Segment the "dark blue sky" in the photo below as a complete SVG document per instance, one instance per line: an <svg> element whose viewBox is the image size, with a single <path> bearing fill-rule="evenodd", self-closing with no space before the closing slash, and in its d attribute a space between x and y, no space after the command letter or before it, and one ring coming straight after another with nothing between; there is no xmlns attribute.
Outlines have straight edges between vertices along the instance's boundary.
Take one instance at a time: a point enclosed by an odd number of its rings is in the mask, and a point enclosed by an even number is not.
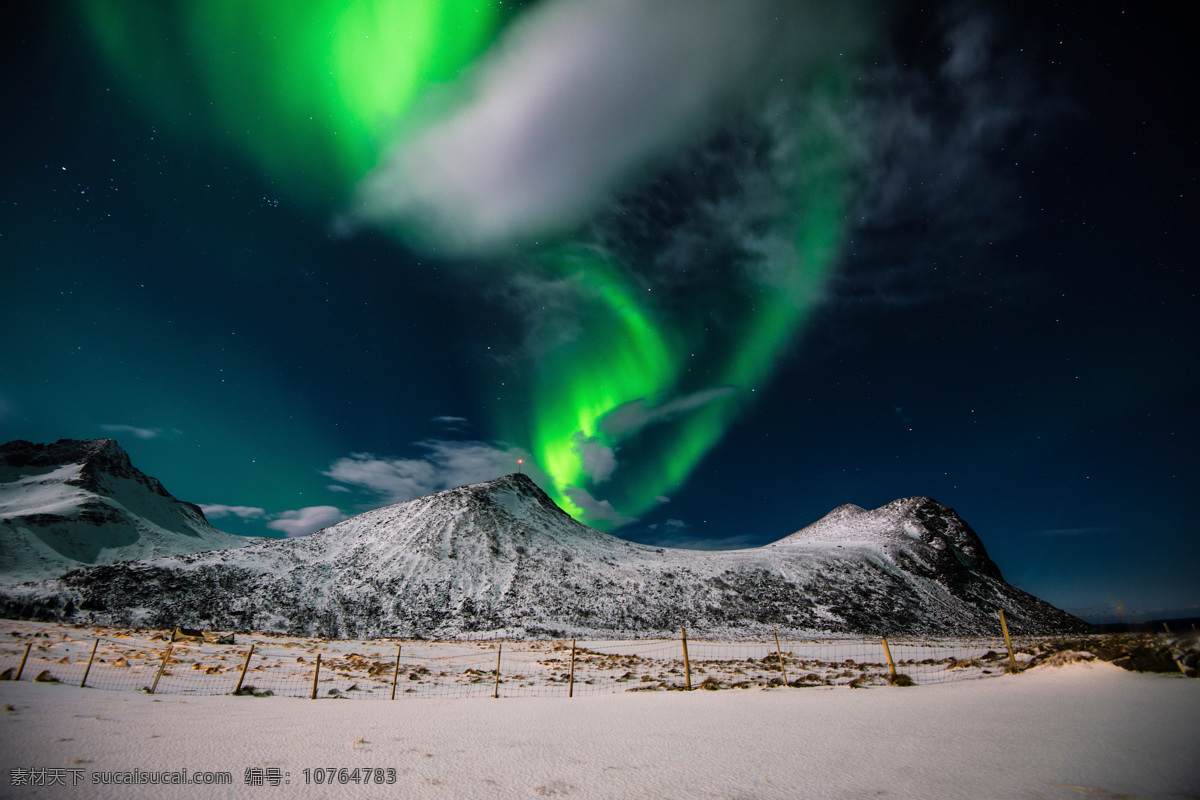
<svg viewBox="0 0 1200 800"><path fill-rule="evenodd" d="M603 206L552 230L549 239L611 254L627 283L666 298L648 307L700 352L671 394L645 398L646 427L623 441L588 439L614 465L610 481L589 466L591 516L630 540L702 547L754 546L783 537L844 502L872 508L902 496L927 495L955 508L975 528L1010 583L1085 615L1197 613L1197 388L1197 115L1187 82L1184 4L1135 7L1084 3L865 7L871 34L831 56L840 88L827 108L811 103L821 79L805 72L782 94L745 77L745 103L716 102L694 127L604 186ZM541 481L550 481L533 440L506 422L516 409L536 409L554 377L538 371L539 347L574 320L554 302L557 276L524 262L533 234L481 248L447 247L406 223L342 230L336 221L355 201L355 186L277 142L287 174L241 143L235 124L251 132L272 109L216 111L222 95L201 91L200 59L183 45L158 65L178 82L169 98L149 56L133 67L105 56L83 4L31 5L4 30L6 116L0 212L0 440L113 437L179 498L208 506L213 524L235 533L295 534L386 502L514 470L518 455ZM796 186L773 158L825 112L840 156L837 252L761 381L730 387L722 368L757 312L756 256L788 213L762 210ZM726 402L716 436L651 508L633 501L632 476L647 474L695 409ZM503 19L513 31L550 29L555 3L546 0ZM150 25L137 29L147 52L175 40ZM436 224L478 234L466 211ZM770 123L776 103L797 121ZM489 203L518 203L512 187ZM587 356L605 360L602 341Z"/></svg>

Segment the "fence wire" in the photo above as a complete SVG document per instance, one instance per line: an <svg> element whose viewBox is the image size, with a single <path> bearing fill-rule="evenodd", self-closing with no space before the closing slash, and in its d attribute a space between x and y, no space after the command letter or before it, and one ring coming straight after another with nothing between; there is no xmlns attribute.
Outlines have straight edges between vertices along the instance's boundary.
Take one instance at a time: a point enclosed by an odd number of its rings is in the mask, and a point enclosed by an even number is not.
<svg viewBox="0 0 1200 800"><path fill-rule="evenodd" d="M109 632L94 638L85 630L21 623L30 632L14 631L0 635L0 680L32 680L101 689L179 695L245 694L330 699L373 699L549 696L568 697L633 691L708 690L783 687L921 685L998 676L1008 671L1008 652L1002 639L890 639L891 665L882 639L844 638L781 639L777 642L687 640L677 639L522 641L505 639L439 642L383 640L353 642L260 635L239 636L238 644L170 640L169 633ZM1035 639L1014 640L1014 649L1028 650Z"/></svg>

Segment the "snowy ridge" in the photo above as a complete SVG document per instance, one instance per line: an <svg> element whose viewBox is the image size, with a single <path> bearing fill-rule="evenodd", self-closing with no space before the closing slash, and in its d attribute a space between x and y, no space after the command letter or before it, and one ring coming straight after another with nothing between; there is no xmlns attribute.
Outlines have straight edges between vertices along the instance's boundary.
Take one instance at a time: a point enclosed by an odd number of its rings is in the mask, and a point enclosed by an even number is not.
<svg viewBox="0 0 1200 800"><path fill-rule="evenodd" d="M0 583L41 579L89 565L173 555L241 546L248 540L213 529L197 506L174 499L159 481L134 468L124 450L112 439L62 440L46 446L18 440L0 446Z"/></svg>
<svg viewBox="0 0 1200 800"><path fill-rule="evenodd" d="M882 546L895 556L909 540L927 546L914 550L924 555L930 569L952 572L960 568L972 569L1002 581L1000 570L988 556L982 542L974 531L954 510L926 497L901 498L871 511L849 504L836 508L820 520L767 547L794 547L860 544Z"/></svg>
<svg viewBox="0 0 1200 800"><path fill-rule="evenodd" d="M457 488L365 513L301 539L259 541L246 547L79 570L56 580L8 588L0 598L0 614L152 627L191 626L351 638L376 636L449 637L473 632L502 631L526 637L674 635L682 625L697 633L728 637L761 634L773 625L790 632L977 634L995 632L995 608L1003 608L1014 632L1082 630L1086 624L1005 583L975 534L953 511L927 498L908 498L869 512L844 506L819 522L767 547L725 552L655 548L628 542L578 523L555 506L527 475L511 475L491 481Z"/></svg>

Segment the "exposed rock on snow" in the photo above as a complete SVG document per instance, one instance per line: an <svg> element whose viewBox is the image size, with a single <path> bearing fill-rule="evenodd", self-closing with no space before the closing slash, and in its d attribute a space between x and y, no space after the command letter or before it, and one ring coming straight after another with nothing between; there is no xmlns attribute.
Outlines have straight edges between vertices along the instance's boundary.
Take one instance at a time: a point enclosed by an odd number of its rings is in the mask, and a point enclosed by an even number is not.
<svg viewBox="0 0 1200 800"><path fill-rule="evenodd" d="M696 551L656 548L628 542L578 523L559 509L526 475L511 475L488 482L456 488L362 514L302 539L260 541L242 548L79 570L56 580L6 589L0 599L2 615L164 627L176 625L339 637L398 636L442 637L496 629L523 636L596 636L675 635L682 624L697 633L729 637L760 635L772 625L789 632L996 634L996 608L1003 608L1013 633L1085 630L1087 624L1005 583L975 533L950 509L927 498L901 499L871 512L845 505L816 523L767 547L733 551Z"/></svg>
<svg viewBox="0 0 1200 800"><path fill-rule="evenodd" d="M112 439L80 440L63 439L47 446L19 440L0 445L0 582L35 580L61 575L82 566L238 547L250 540L213 529L198 506L177 500L157 480L135 469L125 451Z"/></svg>
<svg viewBox="0 0 1200 800"><path fill-rule="evenodd" d="M1055 665L1081 659L1071 657L1080 655L1112 663L1129 671L1173 673L1178 672L1193 678L1200 677L1200 635L1194 630L1181 635L1157 633L1117 633L1083 640L1059 639L1040 643L1023 649L1032 655L1029 666L1035 666L1044 663Z"/></svg>

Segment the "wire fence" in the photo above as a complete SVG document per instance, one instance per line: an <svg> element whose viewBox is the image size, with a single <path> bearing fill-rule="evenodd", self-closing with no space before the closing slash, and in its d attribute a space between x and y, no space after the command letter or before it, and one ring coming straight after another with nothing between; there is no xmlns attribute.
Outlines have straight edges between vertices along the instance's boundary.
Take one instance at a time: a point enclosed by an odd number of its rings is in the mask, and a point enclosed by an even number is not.
<svg viewBox="0 0 1200 800"><path fill-rule="evenodd" d="M687 639L685 631L676 639L530 641L500 639L466 641L376 640L360 642L281 637L267 634L240 635L237 645L177 639L169 632L91 632L62 626L22 623L22 629L0 634L0 680L30 680L101 689L179 695L266 695L311 698L372 699L550 696L568 697L632 691L711 690L775 687L922 685L998 676L1030 658L1035 638L1013 639L1011 652L1002 638L950 639L813 638L731 642Z"/></svg>

